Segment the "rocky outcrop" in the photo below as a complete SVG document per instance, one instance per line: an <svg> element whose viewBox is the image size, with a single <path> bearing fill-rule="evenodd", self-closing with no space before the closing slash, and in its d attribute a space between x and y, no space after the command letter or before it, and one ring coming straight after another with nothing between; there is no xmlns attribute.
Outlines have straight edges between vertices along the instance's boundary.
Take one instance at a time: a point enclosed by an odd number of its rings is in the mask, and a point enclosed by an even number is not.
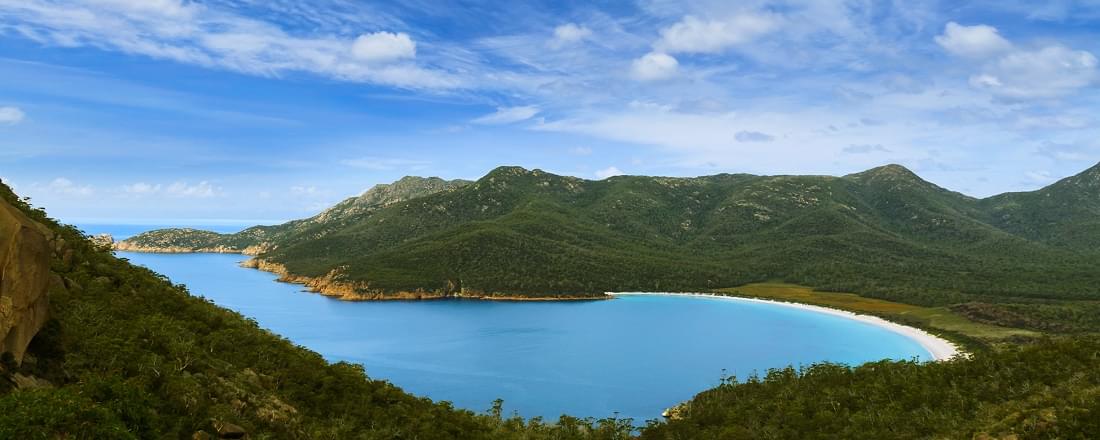
<svg viewBox="0 0 1100 440"><path fill-rule="evenodd" d="M58 255L63 265L72 263L72 252L61 239L51 240L53 233L44 226L33 221L0 199L0 339L0 353L12 353L17 363L21 363L26 349L31 340L47 321L49 305L48 291L52 288L64 288L64 282L58 275L51 273L51 256Z"/></svg>
<svg viewBox="0 0 1100 440"><path fill-rule="evenodd" d="M114 242L109 246L117 251L151 253L213 253L242 254L252 256L257 255L270 249L270 243L262 243L241 248L223 245L195 247L164 245L148 245L136 243L129 240Z"/></svg>
<svg viewBox="0 0 1100 440"><path fill-rule="evenodd" d="M682 419L689 408L689 402L683 402L678 404L663 411L661 415L668 420L677 420Z"/></svg>
<svg viewBox="0 0 1100 440"><path fill-rule="evenodd" d="M108 249L113 248L115 242L113 236L107 233L102 233L89 237L93 244L99 247Z"/></svg>
<svg viewBox="0 0 1100 440"><path fill-rule="evenodd" d="M253 258L241 263L243 267L252 268L273 273L279 276L279 281L304 285L309 291L338 299L349 301L396 300L415 300L443 298L447 296L444 292L431 291L397 292L387 292L377 289L371 288L368 283L354 282L346 280L343 275L343 268L338 267L333 269L323 276L319 277L310 277L291 274L284 265L259 258Z"/></svg>

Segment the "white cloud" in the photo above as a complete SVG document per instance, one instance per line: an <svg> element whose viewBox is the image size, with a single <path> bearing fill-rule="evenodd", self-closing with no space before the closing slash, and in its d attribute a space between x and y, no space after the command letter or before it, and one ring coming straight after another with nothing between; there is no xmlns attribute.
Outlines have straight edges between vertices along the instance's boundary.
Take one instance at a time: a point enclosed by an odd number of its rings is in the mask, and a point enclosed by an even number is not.
<svg viewBox="0 0 1100 440"><path fill-rule="evenodd" d="M1035 50L1021 50L1012 52L985 66L982 73L972 76L970 82L972 86L988 91L998 97L1013 99L1055 98L1067 95L1079 89L1095 84L1100 77L1097 58L1089 52L1074 50L1058 45L1054 45Z"/></svg>
<svg viewBox="0 0 1100 440"><path fill-rule="evenodd" d="M654 46L658 51L670 53L717 53L736 45L747 43L778 28L781 21L777 16L765 13L741 13L723 20L702 20L693 16L686 16L679 22L661 31L661 37Z"/></svg>
<svg viewBox="0 0 1100 440"><path fill-rule="evenodd" d="M599 170L595 172L595 176L599 179L605 179L610 177L624 175L625 173L621 170L614 166L612 166L607 168Z"/></svg>
<svg viewBox="0 0 1100 440"><path fill-rule="evenodd" d="M341 161L341 164L352 167L368 169L377 171L402 170L421 170L431 165L431 162L421 160L370 156L360 157L361 158L348 159Z"/></svg>
<svg viewBox="0 0 1100 440"><path fill-rule="evenodd" d="M375 33L360 35L353 44L352 53L356 58L372 62L383 62L403 59L414 58L416 54L416 43L405 33L375 32Z"/></svg>
<svg viewBox="0 0 1100 440"><path fill-rule="evenodd" d="M236 13L227 7L211 4L170 0L80 0L62 3L46 0L0 0L5 27L39 43L65 47L93 47L206 67L224 69L255 75L274 76L293 71L310 73L343 81L373 83L408 88L427 88L448 89L468 87L461 78L441 68L410 63L390 64L386 62L414 58L417 44L405 33L376 32L351 38L328 32L315 35L288 32L278 25ZM310 7L295 8L295 12L307 13Z"/></svg>
<svg viewBox="0 0 1100 440"><path fill-rule="evenodd" d="M192 185L184 181L178 181L171 184L165 185L140 182L122 186L122 192L126 194L139 197L157 195L163 195L171 197L184 198L208 198L222 195L223 193L221 188L214 185L207 181L202 181L196 184Z"/></svg>
<svg viewBox="0 0 1100 440"><path fill-rule="evenodd" d="M1054 98L1065 96L1075 91L1095 84L1100 77L1097 58L1090 52L1072 49L1056 44L1033 49L1017 48L999 34L995 27L984 25L965 26L950 21L946 26L943 34L935 37L935 41L951 54L976 60L983 60L979 71L969 77L969 84L974 88L986 91L997 97L1016 100Z"/></svg>
<svg viewBox="0 0 1100 440"><path fill-rule="evenodd" d="M142 14L153 14L168 17L188 17L194 14L197 6L193 4L186 4L179 0L89 0L90 4L98 5L104 7L111 7L116 8L127 14L141 15Z"/></svg>
<svg viewBox="0 0 1100 440"><path fill-rule="evenodd" d="M210 198L221 194L221 188L216 187L206 181L202 181L194 185L190 185L182 181L176 182L164 188L164 193L170 196L184 198Z"/></svg>
<svg viewBox="0 0 1100 440"><path fill-rule="evenodd" d="M68 179L63 177L59 177L50 182L45 188L49 191L58 194L77 196L83 197L92 195L94 193L94 189L90 186L86 185L78 185Z"/></svg>
<svg viewBox="0 0 1100 440"><path fill-rule="evenodd" d="M1020 116L1016 123L1017 127L1024 129L1080 129L1089 127L1093 125L1093 118L1084 115L1064 114L1059 114L1055 115L1024 115Z"/></svg>
<svg viewBox="0 0 1100 440"><path fill-rule="evenodd" d="M140 195L153 194L159 192L162 187L160 184L148 184L143 182L140 182L129 185L123 185L123 191L130 194Z"/></svg>
<svg viewBox="0 0 1100 440"><path fill-rule="evenodd" d="M632 74L635 79L642 81L652 81L668 79L676 75L679 64L675 58L667 54L658 52L651 52L633 61L632 66Z"/></svg>
<svg viewBox="0 0 1100 440"><path fill-rule="evenodd" d="M494 113L482 116L471 121L472 123L489 125L508 124L523 121L531 118L538 114L541 110L536 106L517 106L515 107L498 107Z"/></svg>
<svg viewBox="0 0 1100 440"><path fill-rule="evenodd" d="M574 23L569 23L558 26L554 29L554 35L547 45L553 48L559 48L578 43L588 38L592 35L592 31L586 27L578 25Z"/></svg>
<svg viewBox="0 0 1100 440"><path fill-rule="evenodd" d="M25 117L25 113L20 108L9 106L0 107L0 124L9 125L14 125L23 121Z"/></svg>
<svg viewBox="0 0 1100 440"><path fill-rule="evenodd" d="M1001 36L996 28L986 25L965 26L954 22L950 22L945 26L944 33L935 37L935 42L953 55L971 58L984 58L1004 53L1012 49L1012 44Z"/></svg>
<svg viewBox="0 0 1100 440"><path fill-rule="evenodd" d="M311 196L320 195L321 193L316 186L301 186L298 185L290 187L291 194L301 196Z"/></svg>
<svg viewBox="0 0 1100 440"><path fill-rule="evenodd" d="M656 156L665 166L714 170L731 169L747 172L770 173L815 173L850 172L879 165L884 161L915 163L926 156L930 144L943 144L964 139L965 148L941 155L964 155L991 146L1007 143L1019 136L1009 130L999 130L989 123L945 123L930 119L925 115L981 99L980 93L945 95L938 89L917 94L888 95L858 106L843 108L827 105L780 109L749 101L742 104L754 111L730 111L718 113L684 113L655 106L648 108L625 108L619 111L578 115L547 122L532 128L540 130L587 135L606 140L653 146ZM739 142L734 135L739 132L782 133L766 144ZM905 120L904 124L865 125L852 122L867 114L874 114L890 120ZM890 139L889 151L850 146L883 144L883 139ZM867 150L872 154L855 155L845 154L845 149L852 153ZM846 127L840 130L827 130L829 126Z"/></svg>
<svg viewBox="0 0 1100 440"><path fill-rule="evenodd" d="M890 150L880 144L854 144L843 148L842 152L849 154L866 154L878 152L879 153L888 153L892 151Z"/></svg>

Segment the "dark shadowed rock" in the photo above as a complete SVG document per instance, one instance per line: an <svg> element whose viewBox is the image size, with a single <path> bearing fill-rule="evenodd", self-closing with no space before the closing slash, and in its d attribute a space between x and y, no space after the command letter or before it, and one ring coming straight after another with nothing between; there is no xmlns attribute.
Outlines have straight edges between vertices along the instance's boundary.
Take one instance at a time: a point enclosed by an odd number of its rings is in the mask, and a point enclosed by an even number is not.
<svg viewBox="0 0 1100 440"><path fill-rule="evenodd" d="M219 438L226 439L241 439L246 438L247 434L244 428L234 424L226 422L215 422L214 427Z"/></svg>

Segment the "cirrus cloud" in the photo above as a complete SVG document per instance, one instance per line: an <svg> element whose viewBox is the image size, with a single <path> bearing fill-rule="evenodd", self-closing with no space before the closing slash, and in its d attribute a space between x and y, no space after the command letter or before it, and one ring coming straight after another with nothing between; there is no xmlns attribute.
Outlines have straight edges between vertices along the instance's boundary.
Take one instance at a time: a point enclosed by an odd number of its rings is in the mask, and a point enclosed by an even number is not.
<svg viewBox="0 0 1100 440"><path fill-rule="evenodd" d="M79 185L68 179L63 177L58 177L45 186L46 190L58 194L82 197L91 196L96 191L89 185Z"/></svg>
<svg viewBox="0 0 1100 440"><path fill-rule="evenodd" d="M530 119L539 113L540 109L536 106L518 106L514 107L498 107L494 113L488 114L477 118L471 121L472 123L486 125L498 125L515 123Z"/></svg>
<svg viewBox="0 0 1100 440"><path fill-rule="evenodd" d="M466 87L456 75L442 68L408 63L390 66L392 61L415 58L417 45L408 34L382 31L362 34L355 38L327 33L313 35L289 32L278 24L247 16L220 5L170 0L137 1L123 0L78 0L62 3L46 0L15 1L0 1L0 19L19 24L9 28L27 38L43 44L62 47L89 47L260 76L277 76L290 72L304 72L344 81L380 84L406 88L449 89Z"/></svg>
<svg viewBox="0 0 1100 440"><path fill-rule="evenodd" d="M195 184L190 184L185 181L178 181L167 185L140 182L122 186L123 193L138 197L145 196L161 195L178 198L209 198L224 195L222 188L214 185L207 181L201 181Z"/></svg>

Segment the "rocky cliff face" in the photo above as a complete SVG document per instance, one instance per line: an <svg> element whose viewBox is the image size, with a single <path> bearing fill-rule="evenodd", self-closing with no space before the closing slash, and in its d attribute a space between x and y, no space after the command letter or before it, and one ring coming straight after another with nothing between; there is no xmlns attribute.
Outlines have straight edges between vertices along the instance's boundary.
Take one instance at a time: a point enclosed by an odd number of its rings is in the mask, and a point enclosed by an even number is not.
<svg viewBox="0 0 1100 440"><path fill-rule="evenodd" d="M0 339L0 352L12 354L17 362L22 362L24 353L31 340L48 320L49 299L48 292L51 288L63 288L63 283L58 275L51 273L51 257L56 254L64 261L71 263L72 253L67 251L63 240L51 240L53 233L43 226L33 221L0 199Z"/></svg>

